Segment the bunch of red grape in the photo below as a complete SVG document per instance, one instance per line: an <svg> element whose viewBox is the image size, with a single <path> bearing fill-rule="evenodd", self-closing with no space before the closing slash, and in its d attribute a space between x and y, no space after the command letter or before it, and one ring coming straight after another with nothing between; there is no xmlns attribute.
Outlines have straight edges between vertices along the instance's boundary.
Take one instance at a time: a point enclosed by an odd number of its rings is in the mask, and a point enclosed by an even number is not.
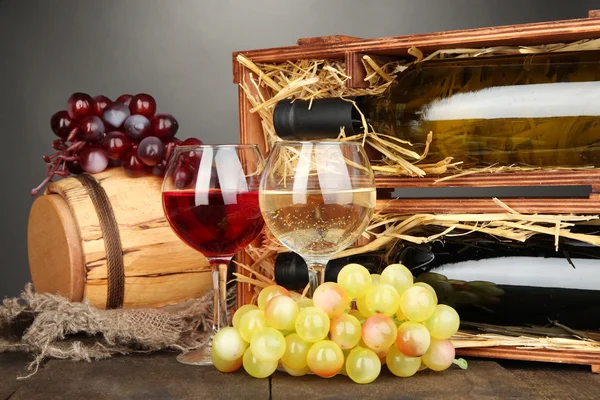
<svg viewBox="0 0 600 400"><path fill-rule="evenodd" d="M73 93L68 100L66 109L54 114L51 119L51 129L58 138L54 140L52 146L57 152L43 158L46 163L47 176L39 186L31 191L34 196L55 176L66 176L83 172L98 173L109 167L122 166L129 177L139 177L150 173L160 177L164 176L167 162L175 146L184 145L202 145L202 140L191 138L181 141L175 137L179 126L177 121L171 114L156 114L156 102L151 95L143 93L135 95L124 94L118 97L114 102L102 95L94 97L84 93Z"/></svg>
<svg viewBox="0 0 600 400"><path fill-rule="evenodd" d="M233 327L222 328L214 337L212 344L212 362L220 372L232 372L242 367L253 377L262 378L270 376L279 366L293 377L309 373L328 378L340 373L361 384L373 382L379 375L383 364L396 376L409 377L424 369L443 371L454 363L463 368L467 367L463 359L455 360L455 350L450 338L458 331L460 319L456 311L449 306L437 303L437 294L431 286L423 282L414 282L411 272L401 264L391 264L379 275L370 275L366 268L358 264L348 264L340 272L336 283L327 281L316 289L312 299L294 300L285 288L275 285L265 287L258 295L258 305L244 305L237 310L232 319Z"/></svg>

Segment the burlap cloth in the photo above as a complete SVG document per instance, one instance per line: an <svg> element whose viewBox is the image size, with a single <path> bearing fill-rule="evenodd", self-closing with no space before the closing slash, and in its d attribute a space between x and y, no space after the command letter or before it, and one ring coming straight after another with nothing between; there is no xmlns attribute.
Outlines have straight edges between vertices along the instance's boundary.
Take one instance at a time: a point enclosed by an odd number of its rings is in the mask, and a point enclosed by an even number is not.
<svg viewBox="0 0 600 400"><path fill-rule="evenodd" d="M125 354L156 351L168 349L184 352L199 348L209 343L212 326L212 291L201 298L192 300L172 306L154 309L99 310L86 303L73 303L60 296L34 293L32 285L28 283L20 297L5 299L0 307L0 353L7 351L22 351L31 353L35 358L28 367L34 375L43 359L50 358L92 361L107 358L117 354Z"/></svg>

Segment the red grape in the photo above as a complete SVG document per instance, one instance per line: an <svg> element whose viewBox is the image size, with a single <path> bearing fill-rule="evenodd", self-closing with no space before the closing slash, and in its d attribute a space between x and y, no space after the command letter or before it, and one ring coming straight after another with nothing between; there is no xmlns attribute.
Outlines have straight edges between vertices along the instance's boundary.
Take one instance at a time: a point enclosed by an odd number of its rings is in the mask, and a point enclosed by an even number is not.
<svg viewBox="0 0 600 400"><path fill-rule="evenodd" d="M51 128L55 135L63 139L67 138L73 129L76 129L77 125L75 121L71 118L66 110L55 112L55 114L51 117Z"/></svg>
<svg viewBox="0 0 600 400"><path fill-rule="evenodd" d="M154 166L158 164L162 161L165 150L164 144L162 142L159 138L152 136L143 139L139 144L137 154L140 159L148 166Z"/></svg>
<svg viewBox="0 0 600 400"><path fill-rule="evenodd" d="M67 145L66 145L64 140L62 139L57 139L52 142L52 148L59 151L62 151L67 149Z"/></svg>
<svg viewBox="0 0 600 400"><path fill-rule="evenodd" d="M187 138L182 142L177 145L180 146L196 146L203 145L203 143L200 139L194 138Z"/></svg>
<svg viewBox="0 0 600 400"><path fill-rule="evenodd" d="M128 108L133 97L132 95L128 94L123 94L117 98L115 102L117 102L126 105Z"/></svg>
<svg viewBox="0 0 600 400"><path fill-rule="evenodd" d="M92 173L97 173L101 172L107 168L108 162L108 157L106 153L103 149L96 147L90 147L88 146L82 150L79 156L79 162L82 168L85 172Z"/></svg>
<svg viewBox="0 0 600 400"><path fill-rule="evenodd" d="M103 138L105 131L104 123L102 122L101 118L95 115L87 116L82 119L79 124L79 129L78 136L83 140L89 142L94 142L98 141Z"/></svg>
<svg viewBox="0 0 600 400"><path fill-rule="evenodd" d="M77 160L73 161L67 161L66 164L67 168L71 173L76 175L84 172L79 161L75 161Z"/></svg>
<svg viewBox="0 0 600 400"><path fill-rule="evenodd" d="M71 95L67 103L67 107L68 115L73 119L79 119L86 116L93 115L95 111L94 102L93 98L87 94L78 92Z"/></svg>
<svg viewBox="0 0 600 400"><path fill-rule="evenodd" d="M155 166L152 167L151 172L154 175L160 177L164 177L166 170L166 161L164 160L163 159L160 163Z"/></svg>
<svg viewBox="0 0 600 400"><path fill-rule="evenodd" d="M94 97L94 106L95 114L100 117L102 117L104 109L111 105L112 101L107 97L103 95L99 95Z"/></svg>
<svg viewBox="0 0 600 400"><path fill-rule="evenodd" d="M117 131L108 132L103 140L102 145L110 160L118 160L122 159L125 154L130 150L131 146L131 142L123 132Z"/></svg>
<svg viewBox="0 0 600 400"><path fill-rule="evenodd" d="M112 103L114 104L107 106L102 115L102 119L107 125L113 129L117 129L121 127L125 121L130 115L129 108L123 104L119 103Z"/></svg>
<svg viewBox="0 0 600 400"><path fill-rule="evenodd" d="M178 122L172 115L168 114L156 114L151 120L152 129L154 133L154 135L162 140L168 140L174 137L179 127Z"/></svg>
<svg viewBox="0 0 600 400"><path fill-rule="evenodd" d="M121 160L114 160L110 159L109 158L108 167L120 167L122 164Z"/></svg>
<svg viewBox="0 0 600 400"><path fill-rule="evenodd" d="M150 94L141 93L134 96L131 100L129 104L130 111L132 115L136 114L145 116L147 118L151 118L155 114L156 110L156 103L154 99Z"/></svg>
<svg viewBox="0 0 600 400"><path fill-rule="evenodd" d="M143 139L151 134L151 128L150 121L145 117L141 115L132 115L126 119L124 125L124 132L131 140L135 142L139 142Z"/></svg>
<svg viewBox="0 0 600 400"><path fill-rule="evenodd" d="M125 172L129 177L138 177L142 176L146 174L148 169L146 165L141 161L137 155L137 148L134 147L126 154L122 160L122 165Z"/></svg>
<svg viewBox="0 0 600 400"><path fill-rule="evenodd" d="M185 165L181 165L176 168L175 172L172 177L174 185L177 189L183 189L190 184L191 184L193 177L192 173L189 167Z"/></svg>

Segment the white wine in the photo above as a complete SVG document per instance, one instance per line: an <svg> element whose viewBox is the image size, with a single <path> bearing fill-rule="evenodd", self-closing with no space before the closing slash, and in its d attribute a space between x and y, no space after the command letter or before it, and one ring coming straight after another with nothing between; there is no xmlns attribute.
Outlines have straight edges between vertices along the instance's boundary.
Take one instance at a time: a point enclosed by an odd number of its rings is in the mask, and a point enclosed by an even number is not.
<svg viewBox="0 0 600 400"><path fill-rule="evenodd" d="M600 111L597 107L600 96L600 51L506 56L424 62L404 71L383 96L364 96L355 98L356 104L375 131L410 141L414 146L410 149L419 153L423 152L429 131L433 133L433 141L424 162L436 162L450 156L463 163L463 167L482 167L494 165L555 166L600 166ZM277 134L284 139L319 140L337 138L342 125L347 136L363 132L363 123L354 105L344 99L328 98L308 101L280 101L274 111L274 124Z"/></svg>
<svg viewBox="0 0 600 400"><path fill-rule="evenodd" d="M306 191L266 190L260 191L260 205L264 220L275 236L287 247L293 251L306 257L313 257L317 259L326 259L352 244L363 231L371 220L376 201L376 192L374 188L363 188L354 190L340 190L332 191L312 190Z"/></svg>

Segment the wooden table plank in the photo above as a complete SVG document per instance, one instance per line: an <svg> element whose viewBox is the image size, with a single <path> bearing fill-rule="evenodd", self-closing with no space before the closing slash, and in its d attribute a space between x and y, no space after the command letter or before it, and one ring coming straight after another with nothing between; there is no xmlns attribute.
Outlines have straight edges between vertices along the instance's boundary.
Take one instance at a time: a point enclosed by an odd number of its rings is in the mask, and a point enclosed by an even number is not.
<svg viewBox="0 0 600 400"><path fill-rule="evenodd" d="M240 371L232 374L224 374L211 367L197 367L180 364L176 361L174 352L149 355L136 355L117 357L106 360L90 362L75 362L64 360L51 360L32 378L19 387L9 400L74 399L96 400L111 399L225 399L269 399L269 379L257 380Z"/></svg>
<svg viewBox="0 0 600 400"><path fill-rule="evenodd" d="M467 398L488 399L499 399L514 398L518 399L539 398L528 386L524 384L509 371L492 361L470 360L468 369L464 370L454 367L441 373L430 371L423 371L412 377L403 379L394 376L383 366L380 378L368 385L361 385L355 384L348 378L344 376L338 376L325 380L315 376L292 377L282 373L276 373L272 379L272 400L341 399L364 399L368 398L387 399L463 399Z"/></svg>
<svg viewBox="0 0 600 400"><path fill-rule="evenodd" d="M600 375L592 373L589 366L517 361L502 361L500 363L533 390L540 398L551 399L593 399L600 398Z"/></svg>
<svg viewBox="0 0 600 400"><path fill-rule="evenodd" d="M17 391L19 387L23 385L26 381L17 380L17 377L24 376L28 374L26 367L31 360L29 355L21 353L0 353L0 400L7 399Z"/></svg>

